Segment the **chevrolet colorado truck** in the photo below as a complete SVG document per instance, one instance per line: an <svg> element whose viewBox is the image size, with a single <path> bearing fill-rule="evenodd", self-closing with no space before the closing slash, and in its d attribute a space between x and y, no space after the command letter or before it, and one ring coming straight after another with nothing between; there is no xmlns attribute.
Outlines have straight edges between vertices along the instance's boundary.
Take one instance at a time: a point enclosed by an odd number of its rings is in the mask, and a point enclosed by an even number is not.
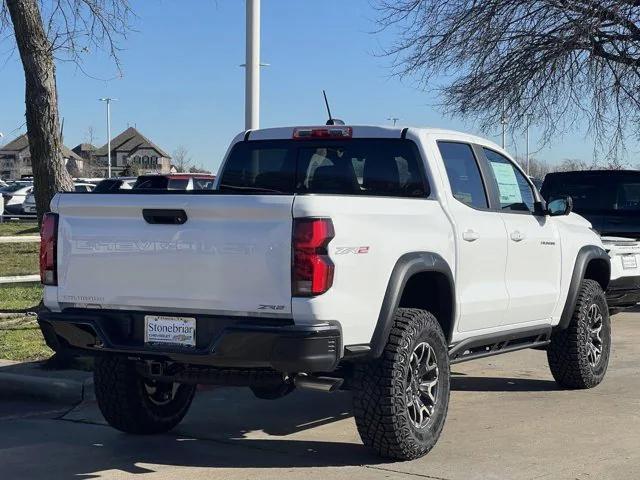
<svg viewBox="0 0 640 480"><path fill-rule="evenodd" d="M120 190L107 194L58 193L42 223L40 264L46 310L38 318L47 343L56 351L95 355L95 391L99 407L110 425L127 433L146 434L167 431L179 423L191 404L198 383L249 387L259 399L275 399L301 387L330 392L340 388L352 391L354 419L364 444L386 458L409 459L425 455L438 441L448 410L451 364L526 348L545 349L554 379L562 388L588 389L601 383L610 359L611 329L605 291L610 278L610 259L587 220L571 212L571 199L562 197L545 204L525 174L505 151L483 138L437 129L332 126L275 128L243 132L234 139L222 163L213 191Z"/></svg>

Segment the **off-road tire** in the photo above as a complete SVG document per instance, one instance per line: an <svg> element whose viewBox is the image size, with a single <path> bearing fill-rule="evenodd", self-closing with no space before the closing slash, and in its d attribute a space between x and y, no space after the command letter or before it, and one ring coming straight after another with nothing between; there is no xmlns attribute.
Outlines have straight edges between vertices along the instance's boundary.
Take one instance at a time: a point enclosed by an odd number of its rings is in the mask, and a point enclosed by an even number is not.
<svg viewBox="0 0 640 480"><path fill-rule="evenodd" d="M113 427L123 432L135 434L152 434L165 432L170 430L180 422L186 414L195 394L196 386L182 384L178 385L172 399L160 405L152 400L143 377L137 372L135 363L122 357L112 356L97 357L94 369L94 381L95 393L98 405L106 421Z"/></svg>
<svg viewBox="0 0 640 480"><path fill-rule="evenodd" d="M581 284L575 308L570 323L566 329L554 332L547 350L547 355L550 369L555 380L560 386L570 389L583 389L592 388L601 383L607 370L611 349L611 324L605 295L600 285L595 280L585 279ZM589 309L596 304L602 316L602 328L601 332L602 346L602 352L599 362L593 367L589 361Z"/></svg>
<svg viewBox="0 0 640 480"><path fill-rule="evenodd" d="M418 458L428 453L436 443L442 430L447 414L450 389L450 370L447 343L439 323L430 312L418 309L399 308L395 313L394 321L387 344L380 358L359 364L355 368L353 404L356 424L363 443L382 457L399 460L406 460ZM439 380L434 412L426 426L419 429L414 426L409 417L409 402L406 396L407 376L409 372L412 352L421 342L426 342L434 351L437 364Z"/></svg>

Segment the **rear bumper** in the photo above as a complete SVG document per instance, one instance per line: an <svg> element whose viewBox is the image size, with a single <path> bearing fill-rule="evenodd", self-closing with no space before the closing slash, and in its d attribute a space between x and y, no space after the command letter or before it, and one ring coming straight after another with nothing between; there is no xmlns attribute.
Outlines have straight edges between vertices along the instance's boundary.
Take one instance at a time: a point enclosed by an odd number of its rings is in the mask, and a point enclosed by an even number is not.
<svg viewBox="0 0 640 480"><path fill-rule="evenodd" d="M39 313L39 324L48 345L55 351L65 350L78 354L120 354L143 359L168 360L184 364L202 365L227 368L269 368L281 372L330 372L336 368L342 356L342 338L340 325L336 322L327 322L315 325L295 325L292 320L263 318L227 317L204 315L188 315L196 318L196 347L151 346L144 343L144 315L159 313L130 311L70 309L60 313L45 312Z"/></svg>
<svg viewBox="0 0 640 480"><path fill-rule="evenodd" d="M633 306L640 302L640 276L632 276L630 277L622 277L610 281L606 294L607 300L609 307L618 308L625 308Z"/></svg>

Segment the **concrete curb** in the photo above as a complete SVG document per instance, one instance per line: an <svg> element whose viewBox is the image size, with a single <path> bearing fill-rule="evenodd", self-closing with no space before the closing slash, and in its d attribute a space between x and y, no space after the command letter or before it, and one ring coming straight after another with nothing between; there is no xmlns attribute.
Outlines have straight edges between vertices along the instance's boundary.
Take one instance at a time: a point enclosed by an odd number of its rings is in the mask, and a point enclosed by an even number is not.
<svg viewBox="0 0 640 480"><path fill-rule="evenodd" d="M35 235L31 236L23 235L25 236L0 236L0 243L35 243L40 242L40 236Z"/></svg>
<svg viewBox="0 0 640 480"><path fill-rule="evenodd" d="M34 274L32 275L25 275L6 277L0 277L0 284L5 284L26 283L36 283L41 281L40 274Z"/></svg>
<svg viewBox="0 0 640 480"><path fill-rule="evenodd" d="M93 388L93 379L88 372L86 378L69 378L63 375L65 371L52 371L51 376L33 375L17 372L0 372L0 398L17 400L24 399L34 399L56 403L75 404L94 397Z"/></svg>

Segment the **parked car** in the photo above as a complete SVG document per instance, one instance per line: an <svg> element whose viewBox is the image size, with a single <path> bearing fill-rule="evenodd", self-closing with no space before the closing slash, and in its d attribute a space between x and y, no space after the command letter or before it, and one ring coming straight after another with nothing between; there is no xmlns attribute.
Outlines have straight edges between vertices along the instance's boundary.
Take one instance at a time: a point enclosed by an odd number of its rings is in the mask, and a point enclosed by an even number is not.
<svg viewBox="0 0 640 480"><path fill-rule="evenodd" d="M33 186L31 182L15 182L2 189L2 195L4 199L4 210L9 214L19 215L22 214L22 210L23 204L26 198L33 190Z"/></svg>
<svg viewBox="0 0 640 480"><path fill-rule="evenodd" d="M571 196L573 204L573 210L587 219L601 235L604 246L611 258L611 279L607 293L608 305L615 311L634 306L640 301L640 171L629 171L593 170L550 173L546 176L541 191L543 197L549 201L554 198Z"/></svg>
<svg viewBox="0 0 640 480"><path fill-rule="evenodd" d="M606 292L607 300L611 314L631 307L635 307L640 301L640 241L622 237L602 237L603 244L611 259L611 273L609 286Z"/></svg>
<svg viewBox="0 0 640 480"><path fill-rule="evenodd" d="M590 221L593 227L604 236L626 237L636 239L640 238L640 171L618 170L592 170L588 171L557 172L547 174L543 183L541 190L543 197L548 200L556 197L571 196L573 203L573 210Z"/></svg>
<svg viewBox="0 0 640 480"><path fill-rule="evenodd" d="M551 372L560 387L592 388L603 380L610 357L611 328L604 291L609 283L610 259L587 220L571 212L570 199L560 198L545 204L523 171L503 149L482 138L446 130L358 126L282 127L240 133L233 141L217 179L216 191L175 195L118 194L118 199L58 193L43 221L41 275L46 288L39 323L48 345L57 351L96 355L94 378L96 400L107 423L122 431L139 434L165 432L179 423L188 410L198 383L250 387L257 398L275 399L301 387L327 392L342 388L352 389L356 424L364 444L385 458L412 459L428 453L438 440L448 411L451 364L526 348L546 349Z"/></svg>
<svg viewBox="0 0 640 480"><path fill-rule="evenodd" d="M111 178L104 179L98 183L93 191L95 193L104 193L111 192L119 190L128 190L132 189L138 177L115 177Z"/></svg>
<svg viewBox="0 0 640 480"><path fill-rule="evenodd" d="M30 193L26 198L22 206L22 213L26 215L36 214L36 205L34 193ZM75 188L75 192L90 192L95 189L95 185L88 183L78 183L74 183Z"/></svg>
<svg viewBox="0 0 640 480"><path fill-rule="evenodd" d="M178 174L158 174L142 175L138 177L132 189L138 190L142 189L149 190L212 190L214 186L215 176L210 174L176 173Z"/></svg>

